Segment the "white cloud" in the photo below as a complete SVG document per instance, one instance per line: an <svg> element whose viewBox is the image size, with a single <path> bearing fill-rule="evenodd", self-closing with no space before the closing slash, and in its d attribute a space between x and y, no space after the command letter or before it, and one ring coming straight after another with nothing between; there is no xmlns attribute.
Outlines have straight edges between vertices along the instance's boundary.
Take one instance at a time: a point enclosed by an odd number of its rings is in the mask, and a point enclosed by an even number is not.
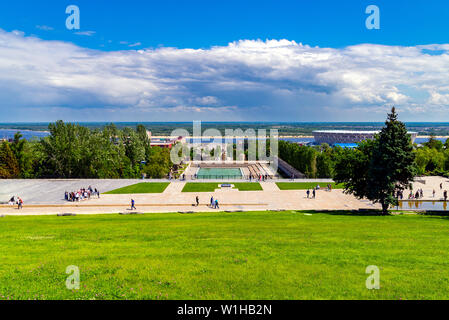
<svg viewBox="0 0 449 320"><path fill-rule="evenodd" d="M29 116L34 113L44 117L44 110L51 110L55 116L62 114L76 117L82 109L107 121L115 114L120 120L141 119L141 115L150 116L146 120L178 120L190 118L198 114L210 120L283 120L287 121L320 120L381 120L389 107L394 104L407 115L412 116L418 112L424 116L430 114L440 118L439 112L447 112L449 105L449 53L449 44L409 47L362 44L339 49L313 47L286 40L243 40L207 49L187 49L167 48L106 52L88 49L60 41L46 41L33 37L27 37L19 31L9 32L0 31L0 111L28 110Z"/></svg>
<svg viewBox="0 0 449 320"><path fill-rule="evenodd" d="M80 31L78 32L74 32L75 35L85 36L89 36L89 37L94 35L97 33L94 31Z"/></svg>
<svg viewBox="0 0 449 320"><path fill-rule="evenodd" d="M216 97L210 96L206 96L204 97L197 97L195 100L196 103L200 105L206 105L204 106L211 105L216 105L218 104L218 100Z"/></svg>
<svg viewBox="0 0 449 320"><path fill-rule="evenodd" d="M435 91L431 91L430 94L429 103L435 105L440 105L449 106L449 93L442 93Z"/></svg>
<svg viewBox="0 0 449 320"><path fill-rule="evenodd" d="M54 30L54 28L46 25L37 25L36 28L40 30L46 31L50 31Z"/></svg>

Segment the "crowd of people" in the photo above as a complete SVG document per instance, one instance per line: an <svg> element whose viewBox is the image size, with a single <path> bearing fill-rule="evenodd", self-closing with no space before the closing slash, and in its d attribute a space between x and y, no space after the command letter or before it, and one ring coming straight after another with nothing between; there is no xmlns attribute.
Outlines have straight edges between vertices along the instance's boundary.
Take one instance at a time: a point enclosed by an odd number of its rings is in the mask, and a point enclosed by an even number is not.
<svg viewBox="0 0 449 320"><path fill-rule="evenodd" d="M250 174L249 177L249 181L252 182L253 180L256 181L262 182L269 181L267 180L271 177L267 174L261 175L263 174L261 174L257 176L255 176L252 174Z"/></svg>
<svg viewBox="0 0 449 320"><path fill-rule="evenodd" d="M80 190L76 191L68 192L67 190L65 193L65 200L68 201L73 202L77 202L91 199L91 197L95 196L100 199L100 193L97 188L93 189L90 185L87 189L85 188L81 188Z"/></svg>
<svg viewBox="0 0 449 320"><path fill-rule="evenodd" d="M418 189L414 194L411 190L408 198L411 199L417 199L415 200L422 199L424 197L424 193L422 189ZM398 199L402 199L403 197L402 190L401 192L400 190ZM434 194L435 196L435 193Z"/></svg>
<svg viewBox="0 0 449 320"><path fill-rule="evenodd" d="M424 192L422 188L420 188L415 191L411 190L408 196L408 200L419 200L424 198ZM443 191L443 185L444 184L440 183L440 191L442 191L442 193L444 201L448 201L448 191L446 190ZM399 189L396 193L396 197L399 201L404 199L403 191ZM437 193L435 189L433 189L432 192L432 198L435 198Z"/></svg>

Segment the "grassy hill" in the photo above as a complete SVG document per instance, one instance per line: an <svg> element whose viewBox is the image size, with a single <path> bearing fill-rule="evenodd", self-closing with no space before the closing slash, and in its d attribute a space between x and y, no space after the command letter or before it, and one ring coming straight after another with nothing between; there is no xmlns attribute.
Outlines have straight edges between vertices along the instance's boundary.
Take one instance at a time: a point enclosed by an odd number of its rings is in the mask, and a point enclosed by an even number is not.
<svg viewBox="0 0 449 320"><path fill-rule="evenodd" d="M68 217L43 216L31 217L6 217L0 219L0 249L2 253L2 267L0 271L0 299L232 299L449 299L448 218L420 216L357 216L340 213L277 212L174 214L148 214L139 216L100 215ZM82 287L78 290L69 290L65 288L66 268L71 265L79 266ZM380 270L381 290L368 290L365 286L367 275L364 270L370 265L377 265Z"/></svg>

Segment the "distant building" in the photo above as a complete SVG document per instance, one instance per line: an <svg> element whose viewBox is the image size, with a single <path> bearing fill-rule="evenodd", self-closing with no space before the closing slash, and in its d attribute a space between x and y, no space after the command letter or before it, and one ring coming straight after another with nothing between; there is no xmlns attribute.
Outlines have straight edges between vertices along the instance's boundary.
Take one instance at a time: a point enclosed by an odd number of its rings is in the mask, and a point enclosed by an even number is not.
<svg viewBox="0 0 449 320"><path fill-rule="evenodd" d="M366 140L370 140L374 139L375 134L381 133L378 131L356 131L334 130L323 130L321 131L315 131L313 132L315 143L320 144L326 143L330 145L345 143L357 143ZM412 143L414 142L418 134L417 132L408 132L411 136Z"/></svg>
<svg viewBox="0 0 449 320"><path fill-rule="evenodd" d="M171 149L175 143L182 141L183 137L179 137L177 138L164 139L160 138L152 138L150 141L151 148L152 147L156 147L167 148Z"/></svg>

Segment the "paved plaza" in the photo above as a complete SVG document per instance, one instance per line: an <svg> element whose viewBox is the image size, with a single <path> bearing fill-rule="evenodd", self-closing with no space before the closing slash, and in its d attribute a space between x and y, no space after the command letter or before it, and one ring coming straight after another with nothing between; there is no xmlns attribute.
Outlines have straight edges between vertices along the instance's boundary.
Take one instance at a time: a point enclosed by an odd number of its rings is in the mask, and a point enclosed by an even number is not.
<svg viewBox="0 0 449 320"><path fill-rule="evenodd" d="M424 197L423 196L422 200L444 200L443 193L446 189L449 193L449 179L447 178L433 176L431 177L422 177L416 178L413 184L413 193L415 193L418 189L422 189ZM408 196L411 190L407 190L403 192L404 200L408 199ZM433 190L435 190L435 197L433 197ZM440 188L440 184L442 184L442 188Z"/></svg>
<svg viewBox="0 0 449 320"><path fill-rule="evenodd" d="M29 180L0 180L0 203L5 203L13 196L18 196L22 198L26 204L65 204L64 193L75 191L92 186L92 188L97 188L101 193L137 183L142 181L141 180L131 179L125 179L121 180L115 179L105 179L101 180L89 179L31 179Z"/></svg>
<svg viewBox="0 0 449 320"><path fill-rule="evenodd" d="M183 193L182 190L186 182L176 181L172 182L163 193L155 194L113 195L101 195L101 197L75 203L64 201L64 192L90 186L104 192L140 182L143 180L1 180L0 184L0 202L6 202L12 195L19 196L24 200L24 208L20 211L14 206L0 205L0 215L37 215L71 213L84 214L130 213L130 200L135 199L137 211L142 213L157 212L182 212L245 211L286 210L351 210L380 208L367 200L359 200L351 195L344 194L342 190L327 191L318 189L316 199L307 199L305 190L292 190L280 191L274 181L260 183L264 191L241 191L229 189L219 189L219 182L217 182L217 190L213 192ZM444 190L449 189L449 180L441 177L427 177L418 179L413 185L415 191L421 188L424 192L424 200L439 200ZM212 196L219 201L220 209L212 209L208 205ZM193 206L197 195L200 200L199 207ZM432 198L432 193L435 188L437 197ZM443 187L440 191L440 183L443 183ZM409 195L406 190L403 196Z"/></svg>

